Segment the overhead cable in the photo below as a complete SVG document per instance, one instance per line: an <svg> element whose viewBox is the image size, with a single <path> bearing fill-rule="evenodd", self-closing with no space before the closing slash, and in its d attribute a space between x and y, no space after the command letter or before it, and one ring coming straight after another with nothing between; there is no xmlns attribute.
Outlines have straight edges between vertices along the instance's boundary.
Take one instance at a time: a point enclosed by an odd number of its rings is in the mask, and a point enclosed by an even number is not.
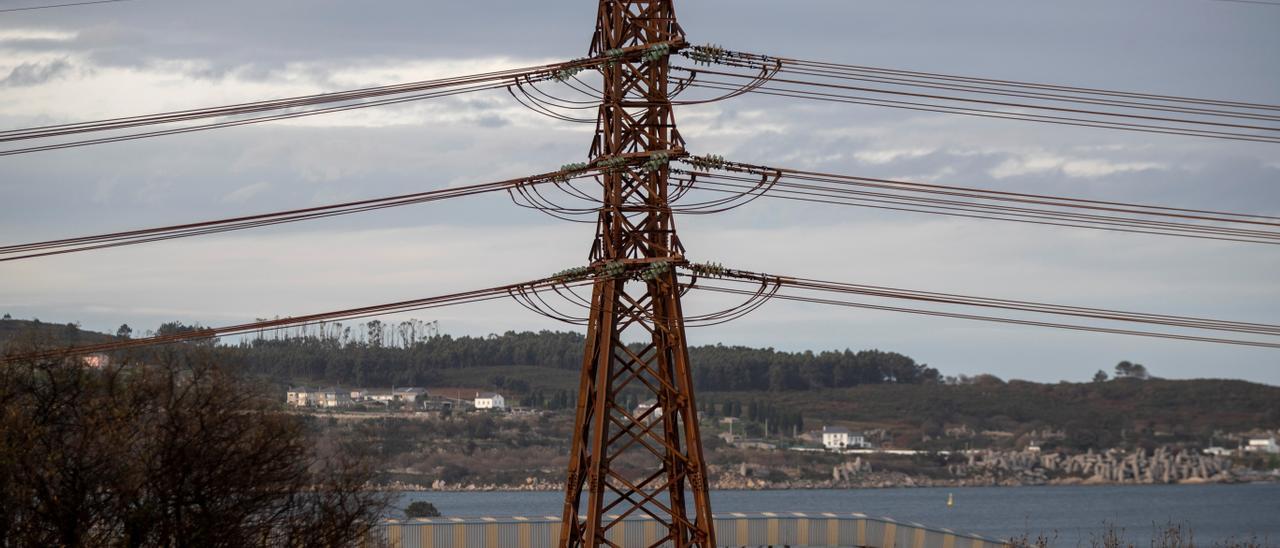
<svg viewBox="0 0 1280 548"><path fill-rule="evenodd" d="M60 142L51 144L0 150L0 156L43 151L205 130L380 106L533 83L538 81L567 79L578 71L605 63L629 60L644 54L644 47L632 47L611 55L461 76L267 100L72 123L23 128L0 131L0 142L9 142L60 137L91 132L115 131L144 126L179 123L212 118L232 118L213 123L106 137ZM337 103L336 107L315 108L321 105ZM272 113L248 118L238 118L260 113Z"/></svg>
<svg viewBox="0 0 1280 548"><path fill-rule="evenodd" d="M54 359L192 341L210 340L220 337L246 334L261 331L316 324L322 322L348 320L508 298L516 291L533 292L547 291L557 287L583 285L590 282L566 282L559 278L545 278L536 280L444 295L362 307L218 327L200 328L182 332L131 339L118 339L110 342L4 355L0 357L0 363L5 363L31 360Z"/></svg>
<svg viewBox="0 0 1280 548"><path fill-rule="evenodd" d="M784 290L771 297L798 301L976 320L1109 333L1272 348L1280 348L1280 325L1254 322L1233 321L1189 316L1137 312L1008 299L935 292L779 275L723 268L718 276L701 283L694 282L691 288L737 294L743 294L751 292L710 282L750 283L754 284L765 282L776 284ZM956 312L949 307L988 308L1023 314L1072 317L1096 323L1068 324L1016 317L1005 317ZM940 309L910 308L816 297L811 293L829 293L860 296L866 298L914 301L944 307ZM1174 331L1148 331L1114 326L1118 323L1154 325L1174 329ZM1264 338L1242 339L1211 335L1200 335L1195 332L1213 332L1243 334Z"/></svg>
<svg viewBox="0 0 1280 548"><path fill-rule="evenodd" d="M715 169L699 164L698 156L680 159L691 168L673 168L677 180L692 188L729 195L759 193L765 197L838 205L1061 226L1280 245L1280 218L1264 215L993 190L980 188L864 177L723 161ZM763 175L776 178L767 189L760 189L756 178Z"/></svg>
<svg viewBox="0 0 1280 548"><path fill-rule="evenodd" d="M699 67L672 67L680 87L749 93L832 102L1065 125L1269 143L1280 143L1280 105L1132 92L962 76L806 60L725 50L701 45L681 52ZM734 72L731 68L744 68L750 72Z"/></svg>
<svg viewBox="0 0 1280 548"><path fill-rule="evenodd" d="M487 183L452 187L443 189L296 209L190 223L44 241L0 246L0 262L9 261L204 235L358 213L500 191L511 191L523 187L555 182L559 184L594 175L596 168L584 164L571 168L532 176Z"/></svg>

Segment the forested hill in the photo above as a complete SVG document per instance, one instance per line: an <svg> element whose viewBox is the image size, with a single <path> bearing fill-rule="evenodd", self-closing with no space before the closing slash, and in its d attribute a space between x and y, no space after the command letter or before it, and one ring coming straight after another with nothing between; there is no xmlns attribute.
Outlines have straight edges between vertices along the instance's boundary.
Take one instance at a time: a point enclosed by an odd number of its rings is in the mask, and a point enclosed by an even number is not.
<svg viewBox="0 0 1280 548"><path fill-rule="evenodd" d="M576 372L581 366L585 338L579 333L543 331L539 332L512 332L484 337L463 337L439 336L399 347L312 337L252 341L227 349L252 372L278 379L305 379L343 385L434 385L451 376L451 370L500 366L523 366ZM697 388L720 390L803 390L815 388L839 388L867 384L932 382L939 379L938 371L900 354L875 350L791 353L768 349L715 345L689 348Z"/></svg>
<svg viewBox="0 0 1280 548"><path fill-rule="evenodd" d="M938 371L901 354L877 350L814 352L785 352L772 349L714 345L689 348L703 413L713 416L751 410L776 427L792 420L797 428L834 422L864 428L888 428L913 440L938 437L957 424L978 432L988 430L1014 432L1050 429L1066 432L1061 443L1084 449L1136 443L1196 440L1215 444L1215 433L1280 427L1280 387L1230 380L1150 380L1139 365L1122 362L1116 370L1127 378L1081 383L1006 382L988 375L942 380ZM411 386L499 389L515 403L549 409L572 408L585 341L583 335L570 332L511 332L483 337L423 336L419 327L374 325L360 324L360 331L336 326L285 335L266 334L217 348L229 363L275 385ZM117 336L88 332L71 325L0 319L0 352L10 339L38 339L53 345L87 344L129 335L123 325ZM160 327L160 335L194 328L173 321Z"/></svg>
<svg viewBox="0 0 1280 548"><path fill-rule="evenodd" d="M243 365L247 373L285 383L308 383L359 386L436 386L458 376L458 370L491 369L501 366L576 371L581 367L585 336L570 331L512 332L482 337L420 336L422 323L384 324L373 321L353 329L335 325L287 335L265 334L222 349L233 362ZM876 350L811 352L784 352L769 348L711 345L689 348L697 388L709 390L753 391L760 390L788 391L824 388L842 388L868 384L916 384L938 381L938 371L901 354ZM24 332L35 331L52 344L75 344L113 339L110 335L81 330L74 324L53 324L21 320L0 320L0 340L9 340ZM172 321L159 327L159 334L177 332L194 327ZM124 325L118 336L132 333Z"/></svg>
<svg viewBox="0 0 1280 548"><path fill-rule="evenodd" d="M62 346L105 342L114 339L111 335L81 329L77 323L50 323L37 320L29 320L11 319L6 315L0 321L0 350L12 342L23 342Z"/></svg>

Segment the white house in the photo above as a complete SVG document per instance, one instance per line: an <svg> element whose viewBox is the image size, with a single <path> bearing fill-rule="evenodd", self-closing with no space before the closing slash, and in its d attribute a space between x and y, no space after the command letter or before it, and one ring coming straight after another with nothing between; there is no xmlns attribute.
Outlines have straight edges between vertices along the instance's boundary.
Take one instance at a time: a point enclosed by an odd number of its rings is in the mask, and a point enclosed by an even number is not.
<svg viewBox="0 0 1280 548"><path fill-rule="evenodd" d="M1252 438L1248 440L1248 444L1243 448L1247 452L1256 452L1274 454L1280 453L1280 447L1274 437L1269 438Z"/></svg>
<svg viewBox="0 0 1280 548"><path fill-rule="evenodd" d="M829 449L861 448L867 446L863 433L854 433L843 427L837 426L824 426L822 432L822 441L824 446Z"/></svg>
<svg viewBox="0 0 1280 548"><path fill-rule="evenodd" d="M311 398L310 397L314 390L313 389L298 387L291 387L287 393L287 404L291 406L300 407L304 407L310 405Z"/></svg>
<svg viewBox="0 0 1280 548"><path fill-rule="evenodd" d="M367 388L360 390L359 401L372 401L387 404L395 400L394 390L390 389Z"/></svg>
<svg viewBox="0 0 1280 548"><path fill-rule="evenodd" d="M496 393L478 392L475 397L474 402L475 409L500 409L506 409L505 400L502 395Z"/></svg>
<svg viewBox="0 0 1280 548"><path fill-rule="evenodd" d="M646 419L647 423L661 419L664 410L660 407L659 407L656 399L649 399L637 405L633 411L633 415L638 418L656 407L656 410L652 411Z"/></svg>
<svg viewBox="0 0 1280 548"><path fill-rule="evenodd" d="M402 402L412 404L427 397L427 391L420 387L406 387L394 388L389 389L385 388L357 388L350 390L350 398L355 401L376 402L387 404L394 402Z"/></svg>
<svg viewBox="0 0 1280 548"><path fill-rule="evenodd" d="M427 392L424 388L418 387L411 387L407 388L396 388L392 390L392 398L396 401L412 403L416 402L419 398L426 398Z"/></svg>
<svg viewBox="0 0 1280 548"><path fill-rule="evenodd" d="M331 387L310 393L310 405L327 408L348 407L353 405L349 390L336 387Z"/></svg>
<svg viewBox="0 0 1280 548"><path fill-rule="evenodd" d="M349 390L337 387L323 389L303 388L290 388L287 393L287 405L298 407L315 407L334 408L351 406L353 402Z"/></svg>

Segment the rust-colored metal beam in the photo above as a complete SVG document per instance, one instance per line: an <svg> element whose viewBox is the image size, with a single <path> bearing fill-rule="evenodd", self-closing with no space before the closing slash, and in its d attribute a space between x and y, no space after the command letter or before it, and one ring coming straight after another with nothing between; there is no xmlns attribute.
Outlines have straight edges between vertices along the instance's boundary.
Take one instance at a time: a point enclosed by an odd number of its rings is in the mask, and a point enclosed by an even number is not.
<svg viewBox="0 0 1280 548"><path fill-rule="evenodd" d="M598 277L594 283L567 478L560 543L561 547L616 546L612 533L627 515L640 514L657 520L660 534L652 546L711 547L715 545L707 483L686 344L683 316L674 266L685 263L668 200L668 166L659 158L683 148L668 93L668 54L686 43L670 0L639 1L601 0L591 54L619 58L602 66L602 96L591 154L597 162L622 157L648 156L656 162L626 164L602 173L603 198L590 258L596 266L615 264L627 274ZM619 405L622 388L639 391L655 402L655 407L639 415ZM646 54L638 57L622 54L642 47ZM644 268L652 274L639 277L633 275Z"/></svg>

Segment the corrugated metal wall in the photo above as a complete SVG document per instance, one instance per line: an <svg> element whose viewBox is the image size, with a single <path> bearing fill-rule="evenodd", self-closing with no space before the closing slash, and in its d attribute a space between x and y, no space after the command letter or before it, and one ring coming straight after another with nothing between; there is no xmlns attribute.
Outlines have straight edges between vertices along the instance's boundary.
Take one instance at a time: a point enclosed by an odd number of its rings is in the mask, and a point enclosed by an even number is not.
<svg viewBox="0 0 1280 548"><path fill-rule="evenodd" d="M814 547L935 548L994 548L1008 546L1004 541L909 523L857 514L811 513L770 513L748 514L715 514L714 521L718 544L725 547L761 547L765 546ZM373 531L371 545L383 545L393 548L555 548L560 530L559 517L497 517L388 520ZM610 530L610 539L627 547L651 547L660 537L657 521L638 517L624 521Z"/></svg>

